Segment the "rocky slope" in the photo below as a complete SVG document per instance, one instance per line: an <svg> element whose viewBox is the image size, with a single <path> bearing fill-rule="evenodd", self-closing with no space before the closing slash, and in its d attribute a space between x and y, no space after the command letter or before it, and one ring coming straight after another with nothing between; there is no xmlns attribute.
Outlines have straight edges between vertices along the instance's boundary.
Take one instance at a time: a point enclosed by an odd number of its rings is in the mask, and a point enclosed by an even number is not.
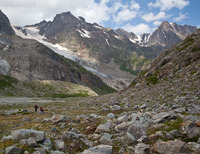
<svg viewBox="0 0 200 154"><path fill-rule="evenodd" d="M178 154L182 153L191 154L195 154L200 152L200 70L200 29L169 50L163 51L154 61L150 68L140 74L130 87L118 94L104 96L92 98L70 99L65 99L65 103L39 103L46 109L45 114L33 113L33 104L7 106L3 104L0 110L0 127L5 136L2 135L0 143L0 151L8 153L15 150L19 153L27 152L40 153L81 153L85 154L94 153L112 154L113 153L122 154L126 153L143 154L149 153L170 154ZM23 110L24 106L27 110Z"/></svg>
<svg viewBox="0 0 200 154"><path fill-rule="evenodd" d="M64 57L57 54L47 47L38 42L34 40L28 39L24 39L20 37L15 35L7 35L8 30L4 28L0 37L0 73L4 75L8 75L21 80L49 80L66 81L90 87L92 89L99 94L103 94L113 92L115 91L104 83L100 78L87 71L87 70L74 62ZM4 23L5 22L1 21L2 23L1 27L4 27ZM10 26L11 34L14 32ZM1 11L1 16L6 16L2 13ZM5 24L7 21L7 17L6 19Z"/></svg>

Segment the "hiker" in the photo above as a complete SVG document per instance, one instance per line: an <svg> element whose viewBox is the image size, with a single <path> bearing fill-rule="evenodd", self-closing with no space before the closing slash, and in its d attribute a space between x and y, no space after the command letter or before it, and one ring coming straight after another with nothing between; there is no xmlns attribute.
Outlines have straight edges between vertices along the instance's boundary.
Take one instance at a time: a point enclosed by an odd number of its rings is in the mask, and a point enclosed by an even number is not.
<svg viewBox="0 0 200 154"><path fill-rule="evenodd" d="M44 114L44 110L43 107L40 107L40 110L42 114Z"/></svg>
<svg viewBox="0 0 200 154"><path fill-rule="evenodd" d="M38 106L36 103L34 107L35 108L35 112L37 112Z"/></svg>

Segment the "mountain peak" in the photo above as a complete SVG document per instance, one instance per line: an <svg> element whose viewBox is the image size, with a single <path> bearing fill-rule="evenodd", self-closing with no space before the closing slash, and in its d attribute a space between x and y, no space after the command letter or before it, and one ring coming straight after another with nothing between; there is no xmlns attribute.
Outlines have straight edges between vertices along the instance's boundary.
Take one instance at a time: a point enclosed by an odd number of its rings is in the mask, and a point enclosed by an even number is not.
<svg viewBox="0 0 200 154"><path fill-rule="evenodd" d="M158 29L161 28L165 30L169 30L169 29L173 28L171 24L167 21L163 21L165 22L162 22L158 28Z"/></svg>

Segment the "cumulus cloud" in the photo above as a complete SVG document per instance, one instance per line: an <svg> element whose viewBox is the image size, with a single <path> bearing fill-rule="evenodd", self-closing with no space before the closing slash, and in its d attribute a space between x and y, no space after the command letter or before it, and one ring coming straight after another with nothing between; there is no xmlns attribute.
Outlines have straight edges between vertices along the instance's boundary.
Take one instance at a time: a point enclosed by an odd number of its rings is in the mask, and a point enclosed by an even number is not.
<svg viewBox="0 0 200 154"><path fill-rule="evenodd" d="M148 6L153 7L157 7L161 9L162 10L171 10L173 8L183 9L184 7L190 4L191 3L187 0L156 0L156 2L154 3L150 2L149 4L148 2Z"/></svg>
<svg viewBox="0 0 200 154"><path fill-rule="evenodd" d="M136 17L137 15L137 11L140 9L140 5L134 1L132 1L129 3L123 4L119 2L118 2L113 6L112 10L114 10L113 14L113 18L116 23L122 23L120 22L128 21Z"/></svg>
<svg viewBox="0 0 200 154"><path fill-rule="evenodd" d="M161 21L155 21L152 23L156 26L159 26L161 23Z"/></svg>
<svg viewBox="0 0 200 154"><path fill-rule="evenodd" d="M121 10L117 15L117 16L114 17L115 22L118 23L125 21L126 21L130 20L136 17L137 13L136 11L131 11L128 9L123 9L125 10Z"/></svg>
<svg viewBox="0 0 200 154"><path fill-rule="evenodd" d="M94 0L87 0L87 2L84 0L72 0L74 1L68 0L27 0L11 0L13 1L5 0L1 0L0 7L4 13L8 16L12 23L15 23L20 25L31 24L39 22L45 19L46 20L52 20L55 15L62 12L70 11L76 16L82 16L89 22L96 22L100 23L104 21L106 21L110 19L110 12L111 14L110 7L106 4L110 1L108 0L102 0L98 3Z"/></svg>
<svg viewBox="0 0 200 154"><path fill-rule="evenodd" d="M185 14L179 13L179 16L175 18L172 19L176 22L178 22L182 21L182 20L187 18L187 15Z"/></svg>
<svg viewBox="0 0 200 154"><path fill-rule="evenodd" d="M148 22L154 21L157 20L165 19L169 17L170 17L170 15L166 15L166 13L162 11L160 12L156 15L155 16L153 12L151 12L142 16L142 19Z"/></svg>
<svg viewBox="0 0 200 154"><path fill-rule="evenodd" d="M122 27L123 29L129 32L132 32L136 34L137 35L139 35L143 33L148 33L152 32L149 26L143 23L139 24L134 26L129 23Z"/></svg>

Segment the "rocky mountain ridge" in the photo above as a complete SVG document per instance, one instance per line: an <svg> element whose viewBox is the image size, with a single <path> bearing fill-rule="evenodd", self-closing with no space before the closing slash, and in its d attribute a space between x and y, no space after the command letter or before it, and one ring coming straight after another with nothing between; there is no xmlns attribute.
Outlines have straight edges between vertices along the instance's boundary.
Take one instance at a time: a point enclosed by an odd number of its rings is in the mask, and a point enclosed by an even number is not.
<svg viewBox="0 0 200 154"><path fill-rule="evenodd" d="M80 57L94 59L98 62L99 65L104 64L108 64L113 62L117 65L119 69L137 74L138 70L145 66L136 63L139 62L131 61L132 56L135 59L143 55L144 59L150 59L155 57L158 55L150 48L142 47L136 44L133 44L126 36L120 35L115 31L109 28L105 28L97 24L92 24L88 23L81 17L75 17L69 12L65 13L57 14L52 22L46 22L44 21L38 24L26 26L27 27L35 27L39 29L39 33L47 38L45 40L54 44L58 43L60 45L67 48L76 53L79 54ZM146 63L143 59L141 63Z"/></svg>
<svg viewBox="0 0 200 154"><path fill-rule="evenodd" d="M110 77L112 79L109 81L103 77L101 78L109 84L120 90L126 87L125 85L129 84L133 77L131 74L136 75L143 69L148 67L151 62L163 49L168 48L175 44L179 42L189 34L190 34L196 30L196 28L191 26L182 26L175 24L170 24L167 22L163 22L153 34L143 34L137 37L134 33L129 33L122 29L113 30L109 28L105 28L95 23L93 24L87 23L84 18L80 17L75 17L69 12L63 12L65 13L58 14L54 17L53 21L43 21L40 23L34 25L30 25L23 28L25 34L26 29L35 28L39 30L39 34L46 38L44 40L54 44L58 44L62 46L67 48L73 52L78 55L79 59L83 59L85 61L80 60L76 61L80 64L86 67L89 67L98 71ZM119 70L125 72L129 72L124 76L118 76L126 73L115 73ZM92 61L92 63L87 63L88 60ZM117 84L114 85L113 86L112 82ZM165 39L167 35L168 39ZM111 67L106 67L109 65ZM161 36L162 38L157 37ZM121 79L125 79L124 81Z"/></svg>

